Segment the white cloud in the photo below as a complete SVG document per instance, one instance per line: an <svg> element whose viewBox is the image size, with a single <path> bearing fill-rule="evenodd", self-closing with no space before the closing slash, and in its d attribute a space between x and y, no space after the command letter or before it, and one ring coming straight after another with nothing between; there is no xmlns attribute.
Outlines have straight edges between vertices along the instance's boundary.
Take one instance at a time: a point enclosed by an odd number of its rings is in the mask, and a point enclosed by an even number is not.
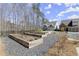
<svg viewBox="0 0 79 59"><path fill-rule="evenodd" d="M64 16L62 15L66 12L64 11L60 12L57 16L57 17L60 16Z"/></svg>
<svg viewBox="0 0 79 59"><path fill-rule="evenodd" d="M79 5L78 3L65 3L63 4L67 7L73 7L74 6ZM60 6L64 3L56 3L56 5Z"/></svg>
<svg viewBox="0 0 79 59"><path fill-rule="evenodd" d="M49 3L47 7L45 7L45 9L49 9L53 6L50 4Z"/></svg>
<svg viewBox="0 0 79 59"><path fill-rule="evenodd" d="M46 14L50 14L50 11L47 11L45 14L48 15Z"/></svg>
<svg viewBox="0 0 79 59"><path fill-rule="evenodd" d="M49 18L49 22L52 22L54 20L50 19Z"/></svg>
<svg viewBox="0 0 79 59"><path fill-rule="evenodd" d="M79 18L79 16L77 15L72 15L68 17L68 19Z"/></svg>
<svg viewBox="0 0 79 59"><path fill-rule="evenodd" d="M53 19L53 21L58 21L58 19Z"/></svg>
<svg viewBox="0 0 79 59"><path fill-rule="evenodd" d="M61 21L58 19L49 19L50 23L52 21Z"/></svg>
<svg viewBox="0 0 79 59"><path fill-rule="evenodd" d="M41 12L44 10L40 9Z"/></svg>
<svg viewBox="0 0 79 59"><path fill-rule="evenodd" d="M62 16L67 13L72 12L79 12L79 7L74 7L76 8L71 7L59 13L57 16Z"/></svg>
<svg viewBox="0 0 79 59"><path fill-rule="evenodd" d="M73 7L74 6L79 5L78 3L65 3L63 4L67 7Z"/></svg>
<svg viewBox="0 0 79 59"><path fill-rule="evenodd" d="M56 21L58 21L58 19L49 19L49 22Z"/></svg>

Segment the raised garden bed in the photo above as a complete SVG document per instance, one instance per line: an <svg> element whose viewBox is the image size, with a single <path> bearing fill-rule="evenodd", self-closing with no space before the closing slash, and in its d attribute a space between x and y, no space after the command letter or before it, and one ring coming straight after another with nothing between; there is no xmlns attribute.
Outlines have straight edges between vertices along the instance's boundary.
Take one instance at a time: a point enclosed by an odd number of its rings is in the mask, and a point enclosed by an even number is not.
<svg viewBox="0 0 79 59"><path fill-rule="evenodd" d="M9 37L13 39L17 42L28 48L31 48L39 45L43 43L43 39L42 38L33 36L20 34L10 34Z"/></svg>
<svg viewBox="0 0 79 59"><path fill-rule="evenodd" d="M47 31L49 32L25 32L22 34L29 35L39 37L45 37L49 34L53 32L51 31Z"/></svg>
<svg viewBox="0 0 79 59"><path fill-rule="evenodd" d="M44 34L48 32L42 31L38 32L40 31L26 31L26 32L38 34Z"/></svg>
<svg viewBox="0 0 79 59"><path fill-rule="evenodd" d="M42 34L37 34L28 32L24 32L24 34L33 36L42 37Z"/></svg>

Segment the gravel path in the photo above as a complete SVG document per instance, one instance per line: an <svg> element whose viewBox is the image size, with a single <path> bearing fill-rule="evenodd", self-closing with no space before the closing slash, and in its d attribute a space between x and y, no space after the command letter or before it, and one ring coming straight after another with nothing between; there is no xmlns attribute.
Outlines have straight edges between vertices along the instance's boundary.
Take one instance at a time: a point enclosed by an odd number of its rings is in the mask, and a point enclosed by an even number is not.
<svg viewBox="0 0 79 59"><path fill-rule="evenodd" d="M15 41L6 36L7 37L3 37L3 40L2 38L4 45L5 43L5 49L7 57L8 56L41 56L45 54L48 50L48 49L52 47L52 46L58 39L57 35L56 35L52 33L52 34L49 35L45 38L44 39L43 44L40 45L29 49L27 48L26 48Z"/></svg>

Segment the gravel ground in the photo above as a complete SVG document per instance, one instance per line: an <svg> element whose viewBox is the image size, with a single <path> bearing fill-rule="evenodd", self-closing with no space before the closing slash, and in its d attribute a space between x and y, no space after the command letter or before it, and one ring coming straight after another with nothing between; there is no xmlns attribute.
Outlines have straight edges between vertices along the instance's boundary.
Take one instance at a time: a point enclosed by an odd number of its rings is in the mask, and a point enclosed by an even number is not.
<svg viewBox="0 0 79 59"><path fill-rule="evenodd" d="M43 44L40 45L29 49L27 48L26 48L15 41L6 36L2 38L4 45L5 43L5 49L7 57L8 56L43 56L48 50L48 49L52 47L52 46L58 39L57 35L56 35L52 33L53 34L51 34L44 38Z"/></svg>

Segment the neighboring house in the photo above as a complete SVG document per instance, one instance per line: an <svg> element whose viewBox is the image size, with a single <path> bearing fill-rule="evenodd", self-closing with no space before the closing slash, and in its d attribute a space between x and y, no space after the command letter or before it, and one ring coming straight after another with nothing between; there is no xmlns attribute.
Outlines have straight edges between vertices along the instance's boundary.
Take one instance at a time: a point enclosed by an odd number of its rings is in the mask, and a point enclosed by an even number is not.
<svg viewBox="0 0 79 59"><path fill-rule="evenodd" d="M67 27L68 25L71 21L72 20L62 20L61 23L65 24Z"/></svg>
<svg viewBox="0 0 79 59"><path fill-rule="evenodd" d="M79 32L79 18L75 19L72 19L72 26L70 27L68 27L68 31Z"/></svg>
<svg viewBox="0 0 79 59"><path fill-rule="evenodd" d="M59 26L60 30L63 31L61 30L65 31L68 31L68 27L72 26L72 21L70 20L62 20L60 25Z"/></svg>
<svg viewBox="0 0 79 59"><path fill-rule="evenodd" d="M72 19L73 25L74 26L79 26L79 18L75 19Z"/></svg>
<svg viewBox="0 0 79 59"><path fill-rule="evenodd" d="M60 25L60 29L62 29L63 26L64 30L63 28L64 31L69 31L78 32L79 30L79 19L78 18L76 19L77 18L73 18L75 19L63 20ZM62 23L63 23L63 24L62 25ZM65 26L64 27L64 25L65 25Z"/></svg>
<svg viewBox="0 0 79 59"><path fill-rule="evenodd" d="M61 31L66 31L67 27L64 23L61 23L60 26L59 26Z"/></svg>
<svg viewBox="0 0 79 59"><path fill-rule="evenodd" d="M49 22L43 25L43 29L46 30L47 30L51 31L55 29L56 21L51 21L53 22Z"/></svg>

